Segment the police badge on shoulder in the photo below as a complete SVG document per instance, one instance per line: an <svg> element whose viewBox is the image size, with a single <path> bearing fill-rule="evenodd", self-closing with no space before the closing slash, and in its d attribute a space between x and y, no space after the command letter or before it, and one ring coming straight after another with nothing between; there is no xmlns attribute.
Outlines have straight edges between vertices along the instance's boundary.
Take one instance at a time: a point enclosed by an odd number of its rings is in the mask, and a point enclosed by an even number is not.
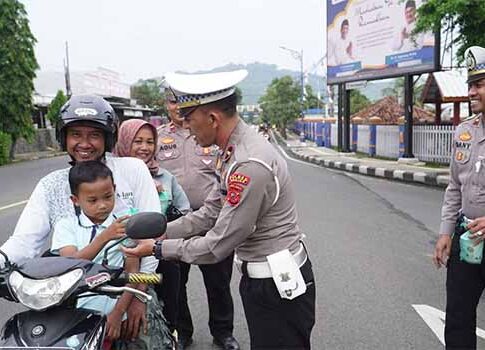
<svg viewBox="0 0 485 350"><path fill-rule="evenodd" d="M300 269L291 253L288 249L286 249L267 256L267 260L270 267L273 279L280 294L281 298L291 300L305 293L306 291L306 284L301 273Z"/></svg>

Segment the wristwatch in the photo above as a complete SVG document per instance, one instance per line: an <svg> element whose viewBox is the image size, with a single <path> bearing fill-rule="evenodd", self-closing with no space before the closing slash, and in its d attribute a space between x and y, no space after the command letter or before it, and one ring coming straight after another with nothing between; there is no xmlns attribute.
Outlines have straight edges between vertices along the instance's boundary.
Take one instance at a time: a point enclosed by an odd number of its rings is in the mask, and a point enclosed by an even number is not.
<svg viewBox="0 0 485 350"><path fill-rule="evenodd" d="M158 240L154 242L152 254L156 259L161 260L162 258L162 240Z"/></svg>

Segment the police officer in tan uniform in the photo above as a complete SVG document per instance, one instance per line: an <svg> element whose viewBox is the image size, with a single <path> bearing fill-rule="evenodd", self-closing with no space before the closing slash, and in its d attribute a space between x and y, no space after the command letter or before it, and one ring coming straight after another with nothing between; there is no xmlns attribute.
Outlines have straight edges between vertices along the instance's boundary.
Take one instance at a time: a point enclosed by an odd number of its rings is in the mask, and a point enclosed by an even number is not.
<svg viewBox="0 0 485 350"><path fill-rule="evenodd" d="M197 143L204 147L216 144L221 151L216 167L220 175L219 202L208 202L199 210L169 224L165 237L152 243L143 240L136 248L124 250L129 255L143 256L152 254L161 259L174 259L197 264L208 264L220 261L236 250L235 263L242 275L239 288L250 335L251 349L310 349L310 336L315 320L315 287L312 269L297 221L294 192L286 162L273 146L240 119L236 110L235 85L247 76L246 70L198 75L167 74L165 78L176 96L185 124L195 136ZM198 235L207 231L204 237Z"/></svg>
<svg viewBox="0 0 485 350"><path fill-rule="evenodd" d="M192 210L196 211L203 206L205 200L217 182L215 167L217 152L217 146L202 147L196 143L189 130L182 128L183 119L180 117L175 97L170 89L166 89L166 105L171 121L158 129L160 150L157 156L161 166L171 172L175 176L189 198ZM230 350L239 350L239 344L233 336L233 330L234 310L230 287L233 267L233 253L220 262L213 264L198 265L202 273L207 294L209 309L209 328L215 342L225 349ZM178 310L178 317L176 325L180 350L192 345L193 324L188 304L186 286L189 274L190 264L180 261L180 282Z"/></svg>
<svg viewBox="0 0 485 350"><path fill-rule="evenodd" d="M440 235L435 248L433 259L437 267L447 266L447 281L446 285L447 295L445 334L446 349L476 349L476 309L481 295L485 286L485 266L482 258L478 255L477 261L469 260L466 255L470 250L483 255L483 247L474 245L483 241L485 229L485 48L474 46L465 51L465 57L468 69L468 76L469 94L472 112L476 115L459 125L455 132L453 144L453 155L450 167L451 172L450 181L445 193L441 219ZM468 228L470 232L470 246L465 246L466 242L464 234Z"/></svg>

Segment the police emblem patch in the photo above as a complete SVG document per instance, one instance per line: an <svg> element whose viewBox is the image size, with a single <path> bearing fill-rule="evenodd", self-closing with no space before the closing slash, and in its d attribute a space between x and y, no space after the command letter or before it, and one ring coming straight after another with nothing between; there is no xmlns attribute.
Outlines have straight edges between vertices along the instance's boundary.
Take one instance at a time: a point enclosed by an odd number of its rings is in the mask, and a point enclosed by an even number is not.
<svg viewBox="0 0 485 350"><path fill-rule="evenodd" d="M457 149L455 153L454 158L456 162L461 164L465 164L470 158L471 153L470 150L461 149Z"/></svg>
<svg viewBox="0 0 485 350"><path fill-rule="evenodd" d="M174 142L175 140L173 138L169 137L165 137L160 140L162 142L160 143L166 144L170 144Z"/></svg>
<svg viewBox="0 0 485 350"><path fill-rule="evenodd" d="M241 193L235 190L229 190L226 197L227 202L232 206L236 206L240 201L241 197Z"/></svg>
<svg viewBox="0 0 485 350"><path fill-rule="evenodd" d="M470 49L465 60L466 61L466 65L468 70L473 70L476 66L476 60L473 54L472 53Z"/></svg>
<svg viewBox="0 0 485 350"><path fill-rule="evenodd" d="M464 132L459 135L459 139L462 141L470 141L472 138L472 136L468 130Z"/></svg>
<svg viewBox="0 0 485 350"><path fill-rule="evenodd" d="M459 161L463 160L464 156L463 152L459 151L458 152L457 150L455 159Z"/></svg>
<svg viewBox="0 0 485 350"><path fill-rule="evenodd" d="M235 173L231 175L230 174L229 181L231 183L241 184L244 185L248 185L250 181L250 177L240 173Z"/></svg>
<svg viewBox="0 0 485 350"><path fill-rule="evenodd" d="M246 185L250 184L250 177L240 173L235 173L229 176L228 188L228 192L226 198L227 202L232 206L236 206L240 201L242 192L244 191Z"/></svg>

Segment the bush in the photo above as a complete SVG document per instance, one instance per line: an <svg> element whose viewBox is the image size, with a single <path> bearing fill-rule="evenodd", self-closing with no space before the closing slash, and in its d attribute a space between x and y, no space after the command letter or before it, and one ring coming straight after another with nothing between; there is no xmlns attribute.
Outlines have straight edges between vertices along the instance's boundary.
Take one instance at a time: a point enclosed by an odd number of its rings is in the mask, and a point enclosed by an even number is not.
<svg viewBox="0 0 485 350"><path fill-rule="evenodd" d="M7 134L0 131L0 166L9 162L9 156L10 148L12 143L11 136Z"/></svg>

